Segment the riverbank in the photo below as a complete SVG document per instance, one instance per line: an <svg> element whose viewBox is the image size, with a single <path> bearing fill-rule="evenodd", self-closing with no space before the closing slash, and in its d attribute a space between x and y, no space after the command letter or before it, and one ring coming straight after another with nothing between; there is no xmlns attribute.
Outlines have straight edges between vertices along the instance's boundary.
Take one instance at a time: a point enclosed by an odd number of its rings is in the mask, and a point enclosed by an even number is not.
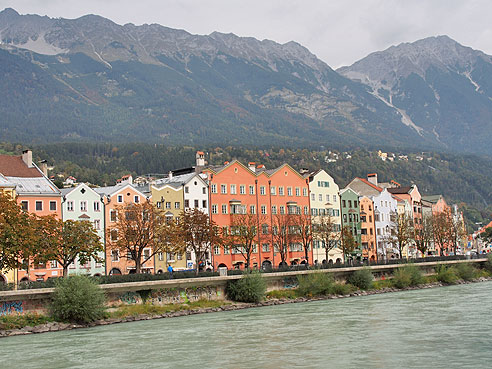
<svg viewBox="0 0 492 369"><path fill-rule="evenodd" d="M335 299L366 296L404 291L436 288L459 284L468 284L492 281L492 277L481 277L472 281L464 281L460 280L453 284L446 284L439 282L427 283L412 287L408 287L400 289L395 287L384 287L367 290L358 290L345 295L338 295L334 294L322 296L308 297L293 297L275 298L269 297L264 301L257 303L242 303L227 301L216 301L212 304L217 306L200 307L195 308L193 304L176 304L176 310L167 312L160 314L141 314L118 317L111 317L107 319L98 320L88 324L79 324L50 321L36 326L25 326L21 328L0 330L0 337L7 337L60 331L123 323L147 320L170 318L192 315L238 310L268 306Z"/></svg>

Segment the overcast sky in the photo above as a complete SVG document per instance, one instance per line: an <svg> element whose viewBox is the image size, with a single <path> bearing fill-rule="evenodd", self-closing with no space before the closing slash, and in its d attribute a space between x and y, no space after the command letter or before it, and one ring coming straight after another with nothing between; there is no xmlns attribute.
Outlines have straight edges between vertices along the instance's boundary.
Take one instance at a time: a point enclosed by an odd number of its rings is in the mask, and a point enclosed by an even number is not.
<svg viewBox="0 0 492 369"><path fill-rule="evenodd" d="M492 54L492 1L488 0L291 0L78 0L0 0L0 9L12 7L22 14L38 14L52 17L75 18L89 13L101 15L119 24L132 23L136 24L157 23L170 27L183 29L195 34L208 34L214 31L231 32L241 36L252 36L259 39L269 39L282 43L293 40L302 44L333 68L350 64L372 52L403 42L411 42L425 37L445 34L465 45Z"/></svg>

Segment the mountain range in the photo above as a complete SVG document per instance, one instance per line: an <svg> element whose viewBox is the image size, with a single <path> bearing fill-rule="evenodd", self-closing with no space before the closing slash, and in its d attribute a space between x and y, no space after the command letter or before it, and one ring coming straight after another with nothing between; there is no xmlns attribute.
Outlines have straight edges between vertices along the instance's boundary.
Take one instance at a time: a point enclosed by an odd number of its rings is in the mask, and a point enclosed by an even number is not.
<svg viewBox="0 0 492 369"><path fill-rule="evenodd" d="M100 16L89 15L76 19L51 18L37 15L21 15L9 8L0 12L0 140L40 143L66 141L82 141L155 142L177 144L206 144L221 143L259 145L335 145L405 147L492 153L489 143L492 134L492 58L484 53L462 46L445 36L433 37L408 44L403 44L372 54L351 66L334 70L297 42L282 43L215 32L209 35L197 35L155 24L138 26L131 24L119 25Z"/></svg>

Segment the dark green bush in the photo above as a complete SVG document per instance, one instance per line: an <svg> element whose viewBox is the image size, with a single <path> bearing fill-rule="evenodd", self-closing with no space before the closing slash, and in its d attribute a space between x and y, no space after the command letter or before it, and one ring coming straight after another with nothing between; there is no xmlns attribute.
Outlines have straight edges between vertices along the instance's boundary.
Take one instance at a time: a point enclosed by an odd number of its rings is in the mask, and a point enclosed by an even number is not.
<svg viewBox="0 0 492 369"><path fill-rule="evenodd" d="M461 263L456 266L456 271L458 278L463 280L466 281L470 281L474 279L476 275L477 272L473 265L469 263Z"/></svg>
<svg viewBox="0 0 492 369"><path fill-rule="evenodd" d="M398 288L405 288L411 286L417 286L424 283L424 278L421 271L417 266L413 265L409 265L402 267L395 271L392 281L393 285Z"/></svg>
<svg viewBox="0 0 492 369"><path fill-rule="evenodd" d="M347 279L347 283L352 284L352 285L364 290L370 289L372 286L373 280L373 276L369 268L364 268L356 271L350 275Z"/></svg>
<svg viewBox="0 0 492 369"><path fill-rule="evenodd" d="M104 293L95 282L86 276L79 275L75 275L67 278L61 278L56 281L56 286L54 291L50 308L51 315L55 320L80 323L88 323L104 317L105 313L105 297Z"/></svg>
<svg viewBox="0 0 492 369"><path fill-rule="evenodd" d="M439 265L436 269L436 279L441 282L447 284L455 284L458 279L458 277L455 268L451 267L448 267L444 265Z"/></svg>
<svg viewBox="0 0 492 369"><path fill-rule="evenodd" d="M228 282L226 289L226 293L229 298L234 301L255 303L260 301L264 298L266 290L266 284L261 274L257 272L252 272L254 273L246 274L240 279Z"/></svg>
<svg viewBox="0 0 492 369"><path fill-rule="evenodd" d="M333 282L333 278L331 274L327 273L319 272L312 273L298 276L298 292L300 296L314 296L327 295L332 293Z"/></svg>
<svg viewBox="0 0 492 369"><path fill-rule="evenodd" d="M485 268L488 272L492 273L492 253L490 253L489 255L488 253L487 260L484 267L485 267Z"/></svg>

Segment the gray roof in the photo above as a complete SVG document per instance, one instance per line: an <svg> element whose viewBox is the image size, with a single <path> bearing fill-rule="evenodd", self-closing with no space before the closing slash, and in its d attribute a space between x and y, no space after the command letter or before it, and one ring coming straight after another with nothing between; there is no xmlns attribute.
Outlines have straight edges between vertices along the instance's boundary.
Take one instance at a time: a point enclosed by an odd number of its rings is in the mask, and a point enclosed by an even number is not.
<svg viewBox="0 0 492 369"><path fill-rule="evenodd" d="M175 176L159 179L155 181L155 186L171 185L172 186L176 188L177 188L182 185L187 183L196 176L200 177L202 179L197 173L193 172L194 173L189 173L181 175Z"/></svg>
<svg viewBox="0 0 492 369"><path fill-rule="evenodd" d="M6 178L2 175L0 173L0 187L6 188L12 187L10 188L15 188L15 184L11 182Z"/></svg>
<svg viewBox="0 0 492 369"><path fill-rule="evenodd" d="M16 185L16 192L19 194L31 194L54 195L60 195L60 190L50 182L47 178L43 176L44 177L34 177L30 178L22 177L6 177L9 182Z"/></svg>

